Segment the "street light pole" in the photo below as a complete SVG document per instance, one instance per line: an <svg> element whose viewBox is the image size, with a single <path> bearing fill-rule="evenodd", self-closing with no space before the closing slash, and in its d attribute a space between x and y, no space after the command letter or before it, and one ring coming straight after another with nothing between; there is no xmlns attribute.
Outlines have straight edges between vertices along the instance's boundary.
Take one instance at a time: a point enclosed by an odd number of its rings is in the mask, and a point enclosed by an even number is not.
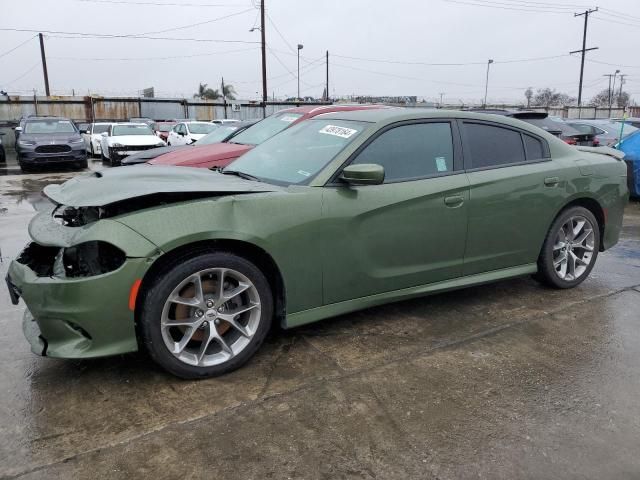
<svg viewBox="0 0 640 480"><path fill-rule="evenodd" d="M490 65L494 62L493 59L489 59L487 63L486 79L485 86L485 92L483 106L486 107L487 103L488 83L489 77L489 73Z"/></svg>
<svg viewBox="0 0 640 480"><path fill-rule="evenodd" d="M299 101L300 99L300 50L304 49L302 44L298 44L297 47L297 97Z"/></svg>
<svg viewBox="0 0 640 480"><path fill-rule="evenodd" d="M620 72L620 70L618 69L614 72L610 98L610 104L609 106L611 110L615 94L615 87L616 77Z"/></svg>

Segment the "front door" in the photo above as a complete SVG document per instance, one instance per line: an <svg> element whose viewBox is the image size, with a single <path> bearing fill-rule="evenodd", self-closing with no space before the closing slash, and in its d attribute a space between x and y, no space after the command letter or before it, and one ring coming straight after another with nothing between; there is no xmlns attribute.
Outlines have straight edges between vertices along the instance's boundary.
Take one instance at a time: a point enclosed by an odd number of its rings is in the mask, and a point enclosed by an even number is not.
<svg viewBox="0 0 640 480"><path fill-rule="evenodd" d="M448 121L439 120L434 122L406 123L388 128L376 137L357 154L351 163L375 163L385 167L385 182L380 185L349 186L340 183L324 187L323 202L324 232L325 238L323 291L325 304L451 279L461 275L467 224L468 181L462 170L456 125Z"/></svg>

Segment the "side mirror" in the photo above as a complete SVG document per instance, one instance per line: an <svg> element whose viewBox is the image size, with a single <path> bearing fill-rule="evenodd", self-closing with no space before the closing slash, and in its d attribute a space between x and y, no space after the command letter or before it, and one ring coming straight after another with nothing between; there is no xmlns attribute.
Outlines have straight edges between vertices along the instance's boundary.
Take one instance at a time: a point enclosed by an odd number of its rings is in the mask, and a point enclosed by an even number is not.
<svg viewBox="0 0 640 480"><path fill-rule="evenodd" d="M22 127L18 126L16 127L15 128L15 132L22 132L23 128L22 130Z"/></svg>
<svg viewBox="0 0 640 480"><path fill-rule="evenodd" d="M79 133L90 134L90 130L84 130Z"/></svg>
<svg viewBox="0 0 640 480"><path fill-rule="evenodd" d="M344 168L340 177L341 180L353 185L374 185L383 184L385 175L384 169L381 165L375 164L353 164Z"/></svg>

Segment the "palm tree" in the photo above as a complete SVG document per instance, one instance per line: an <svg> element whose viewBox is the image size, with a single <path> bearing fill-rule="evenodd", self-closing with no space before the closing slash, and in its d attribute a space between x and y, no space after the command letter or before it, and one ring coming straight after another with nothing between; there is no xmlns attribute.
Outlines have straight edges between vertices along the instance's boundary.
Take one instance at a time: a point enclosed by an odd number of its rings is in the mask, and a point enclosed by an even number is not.
<svg viewBox="0 0 640 480"><path fill-rule="evenodd" d="M234 87L230 84L226 84L228 85L224 85L224 89L223 93L225 98L228 100L235 100L237 92L236 92Z"/></svg>
<svg viewBox="0 0 640 480"><path fill-rule="evenodd" d="M204 84L200 83L198 89L198 93L194 94L194 98L198 98L204 100L218 100L221 96L218 90L208 88L208 84Z"/></svg>

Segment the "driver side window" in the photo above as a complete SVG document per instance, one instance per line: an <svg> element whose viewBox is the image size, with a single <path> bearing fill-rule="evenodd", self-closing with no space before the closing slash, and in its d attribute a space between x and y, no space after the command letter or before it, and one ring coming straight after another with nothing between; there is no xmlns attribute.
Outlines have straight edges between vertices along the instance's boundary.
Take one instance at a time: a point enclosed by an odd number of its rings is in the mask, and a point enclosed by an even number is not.
<svg viewBox="0 0 640 480"><path fill-rule="evenodd" d="M351 164L358 164L371 163L383 166L385 171L384 184L418 179L453 171L453 142L451 126L450 122L429 122L398 126L384 132L369 144L357 157Z"/></svg>

